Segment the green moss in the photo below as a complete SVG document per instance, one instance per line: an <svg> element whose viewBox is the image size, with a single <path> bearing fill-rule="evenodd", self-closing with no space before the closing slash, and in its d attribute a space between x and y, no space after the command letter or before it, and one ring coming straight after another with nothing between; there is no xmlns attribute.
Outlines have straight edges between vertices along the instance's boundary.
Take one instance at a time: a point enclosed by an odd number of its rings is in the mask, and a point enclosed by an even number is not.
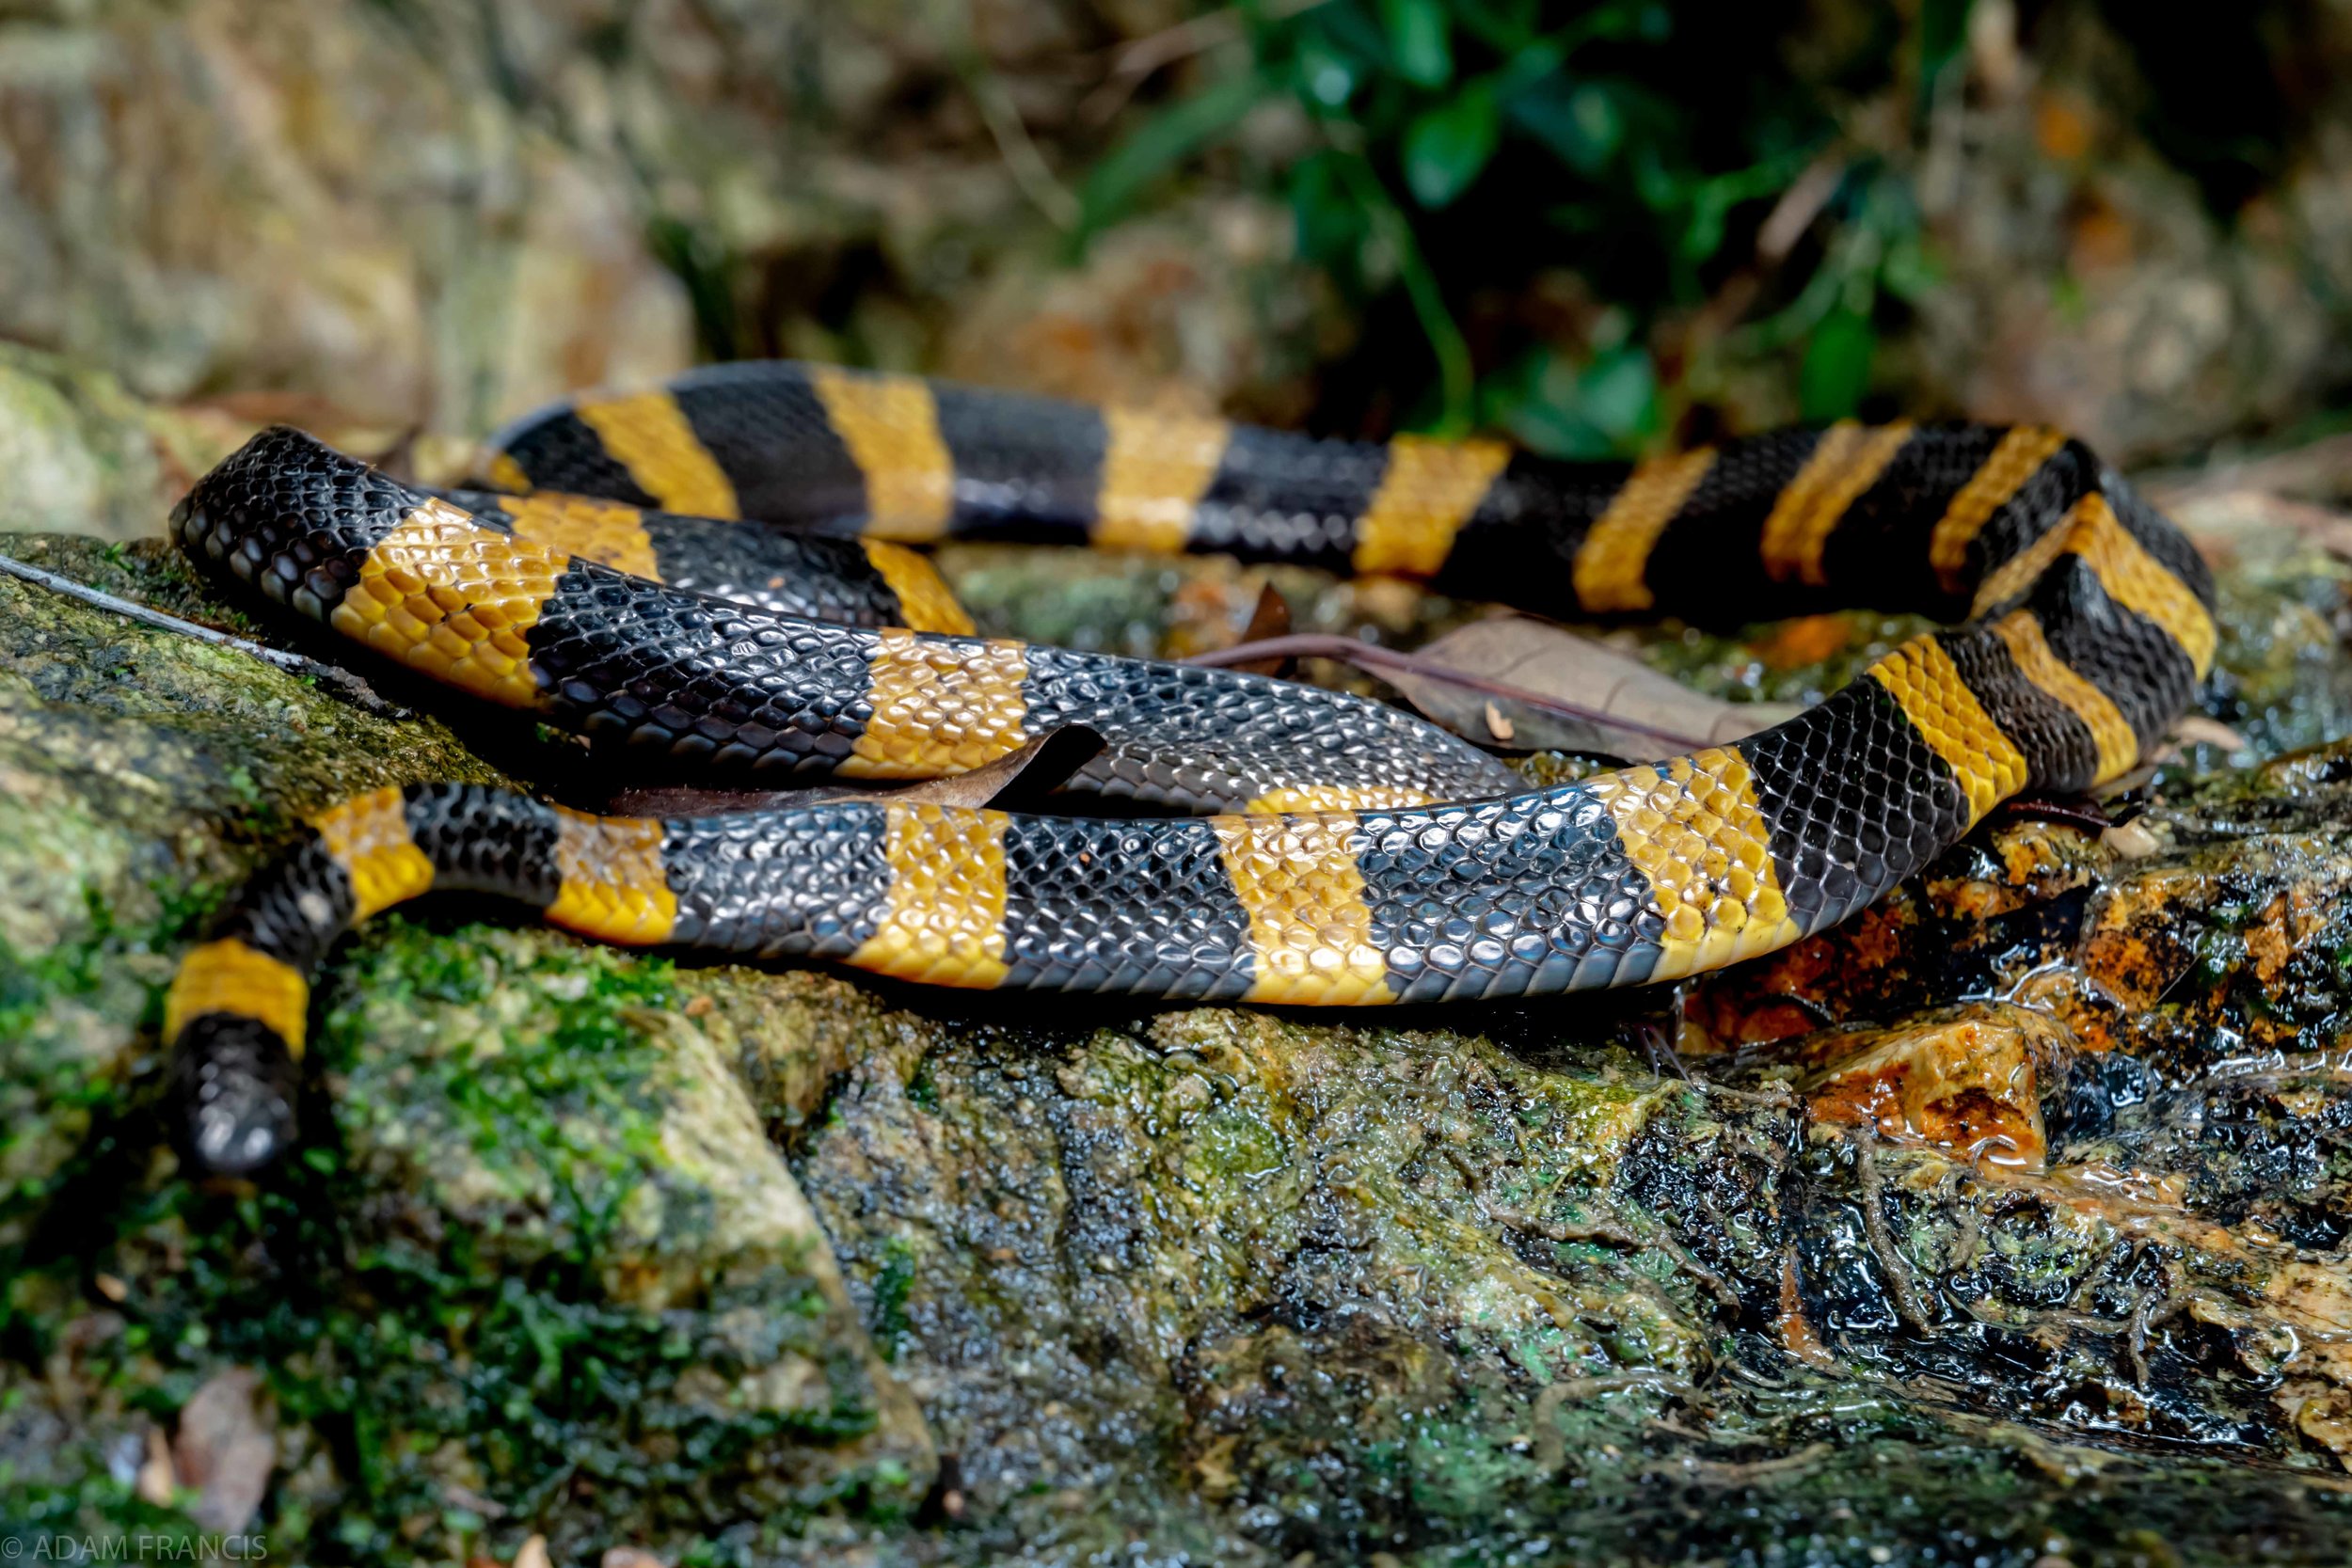
<svg viewBox="0 0 2352 1568"><path fill-rule="evenodd" d="M84 1267L129 1282L117 1324L87 1351L82 1375L135 1408L167 1417L210 1368L229 1363L264 1368L283 1422L319 1443L331 1483L308 1500L319 1537L278 1520L273 1534L288 1549L333 1547L364 1561L408 1561L512 1539L526 1523L558 1534L577 1497L595 1495L598 1516L666 1540L740 1517L752 1499L779 1530L818 1510L902 1512L913 1469L903 1452L814 1466L789 1455L843 1451L877 1431L877 1408L862 1346L827 1293L819 1240L747 1233L680 1160L682 1070L660 1034L679 985L672 967L532 932L436 928L393 917L373 927L337 970L315 1056L342 1091L332 1129L314 1124L309 1155L269 1190L225 1199L175 1182L122 1195L55 1270L21 1273L9 1286L10 1331L27 1352L51 1348L74 1314ZM111 1500L106 1486L86 1474L79 1484L24 1494L36 1523L56 1528ZM499 1527L449 1502L451 1496L495 1497L513 1524Z"/></svg>

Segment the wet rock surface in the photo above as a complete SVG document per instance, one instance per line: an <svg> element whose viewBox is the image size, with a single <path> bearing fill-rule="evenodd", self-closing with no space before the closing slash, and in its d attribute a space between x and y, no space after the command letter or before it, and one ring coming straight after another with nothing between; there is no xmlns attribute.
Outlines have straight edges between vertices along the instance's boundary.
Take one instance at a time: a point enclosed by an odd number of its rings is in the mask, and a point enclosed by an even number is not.
<svg viewBox="0 0 2352 1568"><path fill-rule="evenodd" d="M0 1216L0 1509L17 1530L261 1528L295 1560L512 1561L534 1534L559 1563L629 1546L669 1562L1174 1561L2319 1562L2352 1543L2352 1204L2344 1046L2352 750L2285 750L2343 708L2344 570L2323 556L2222 544L2233 603L2217 705L2240 729L2164 768L2106 829L2071 807L2008 815L1837 932L1685 987L1510 1006L1323 1016L979 998L620 954L445 905L374 922L342 951L318 994L309 1154L262 1191L203 1191L182 1179L160 1137L156 1016L174 956L300 812L356 787L430 777L566 779L560 755L380 703L1 578L6 1161ZM1232 568L951 550L947 569L994 629L1150 651L1232 640L1266 576ZM1656 633L1652 658L1723 693L1801 697L1903 627L1852 615L1733 638ZM160 609L246 632L161 545L11 536L5 553ZM1275 573L1299 623L1405 640L1469 610Z"/></svg>

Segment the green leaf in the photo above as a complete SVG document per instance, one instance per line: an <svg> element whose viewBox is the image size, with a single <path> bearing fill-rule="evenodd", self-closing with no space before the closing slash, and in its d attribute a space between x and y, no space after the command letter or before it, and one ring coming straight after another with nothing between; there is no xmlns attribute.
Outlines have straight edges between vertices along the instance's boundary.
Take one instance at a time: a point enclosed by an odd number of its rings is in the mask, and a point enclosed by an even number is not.
<svg viewBox="0 0 2352 1568"><path fill-rule="evenodd" d="M1646 350L1633 344L1623 344L1600 352L1583 365L1548 350L1529 356L1485 383L1486 422L1501 425L1526 446L1544 455L1581 461L1635 454L1646 447L1664 423L1655 367Z"/></svg>
<svg viewBox="0 0 2352 1568"><path fill-rule="evenodd" d="M1622 450L1637 444L1658 422L1658 386L1655 369L1647 351L1639 347L1624 346L1601 353L1580 379L1583 416Z"/></svg>
<svg viewBox="0 0 2352 1568"><path fill-rule="evenodd" d="M1833 309L1814 329L1807 341L1799 374L1800 407L1804 418L1814 422L1850 417L1869 387L1875 349L1875 332L1867 315L1850 308Z"/></svg>
<svg viewBox="0 0 2352 1568"><path fill-rule="evenodd" d="M1500 119L1492 94L1482 85L1472 84L1446 103L1418 115L1407 126L1402 145L1406 183L1421 205L1433 210L1448 206L1464 192L1483 169L1496 150Z"/></svg>
<svg viewBox="0 0 2352 1568"><path fill-rule="evenodd" d="M1293 173L1290 192L1299 253L1307 261L1352 275L1367 232L1366 217L1338 166L1342 154L1323 150L1302 159Z"/></svg>
<svg viewBox="0 0 2352 1568"><path fill-rule="evenodd" d="M1379 8L1396 69L1407 81L1423 87L1441 87L1451 79L1454 67L1447 13L1439 0L1380 0Z"/></svg>
<svg viewBox="0 0 2352 1568"><path fill-rule="evenodd" d="M1225 79L1148 120L1096 163L1080 191L1080 220L1075 237L1079 244L1127 214L1146 187L1226 135L1261 100L1264 86L1254 72Z"/></svg>
<svg viewBox="0 0 2352 1568"><path fill-rule="evenodd" d="M1971 0L1921 0L1916 28L1920 58L1920 85L1922 106L1932 97L1946 70L1961 53L1966 40Z"/></svg>
<svg viewBox="0 0 2352 1568"><path fill-rule="evenodd" d="M1608 89L1593 82L1571 82L1556 76L1540 81L1509 100L1511 119L1577 172L1589 177L1599 172L1618 151L1625 135L1624 117Z"/></svg>
<svg viewBox="0 0 2352 1568"><path fill-rule="evenodd" d="M1300 95L1322 108L1334 110L1343 107L1355 92L1360 79L1357 62L1344 54L1317 42L1310 41L1301 46L1295 64L1295 78Z"/></svg>

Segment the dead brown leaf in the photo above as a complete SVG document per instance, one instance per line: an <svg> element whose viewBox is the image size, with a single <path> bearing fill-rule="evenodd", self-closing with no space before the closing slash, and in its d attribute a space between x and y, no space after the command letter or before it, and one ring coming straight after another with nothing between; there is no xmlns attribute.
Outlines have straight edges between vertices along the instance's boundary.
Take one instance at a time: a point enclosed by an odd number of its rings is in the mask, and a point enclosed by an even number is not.
<svg viewBox="0 0 2352 1568"><path fill-rule="evenodd" d="M1779 705L1730 704L1695 692L1624 653L1550 624L1523 617L1501 617L1469 624L1416 651L1416 669L1383 669L1381 673L1424 714L1456 732L1532 749L1553 748L1649 761L1739 738L1788 718L1798 709Z"/></svg>
<svg viewBox="0 0 2352 1568"><path fill-rule="evenodd" d="M1287 601L1269 584L1262 586L1249 620L1242 634L1242 642L1260 642L1288 635L1293 627ZM1246 672L1268 675L1285 675L1293 660L1279 657L1232 666Z"/></svg>
<svg viewBox="0 0 2352 1568"><path fill-rule="evenodd" d="M201 1384L181 1412L172 1452L178 1481L200 1494L189 1513L202 1528L229 1533L241 1532L257 1513L276 1462L275 1406L259 1370L230 1366Z"/></svg>

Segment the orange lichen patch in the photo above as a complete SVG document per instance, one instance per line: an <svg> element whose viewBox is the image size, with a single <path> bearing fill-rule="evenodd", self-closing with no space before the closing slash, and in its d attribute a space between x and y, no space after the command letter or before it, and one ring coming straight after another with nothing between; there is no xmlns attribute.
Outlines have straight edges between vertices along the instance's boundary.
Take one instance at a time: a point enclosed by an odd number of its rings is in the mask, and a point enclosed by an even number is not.
<svg viewBox="0 0 2352 1568"><path fill-rule="evenodd" d="M862 546L871 565L899 603L899 625L912 631L968 636L976 630L966 612L927 558L903 546L878 540L865 540Z"/></svg>
<svg viewBox="0 0 2352 1568"><path fill-rule="evenodd" d="M865 530L871 536L912 543L932 541L944 533L953 510L954 464L939 429L936 403L929 385L919 378L816 367L811 370L811 384L827 411L830 422L864 475L868 514Z"/></svg>
<svg viewBox="0 0 2352 1568"><path fill-rule="evenodd" d="M1025 645L1014 641L956 643L928 641L903 629L882 630L869 663L870 717L837 773L847 778L917 779L967 771L1015 750L1025 742Z"/></svg>
<svg viewBox="0 0 2352 1568"><path fill-rule="evenodd" d="M2245 944L2257 978L2266 986L2275 985L2281 977L2288 962L2308 941L2324 929L2328 921L2310 887L2299 885L2278 893L2256 917L2245 935Z"/></svg>
<svg viewBox="0 0 2352 1568"><path fill-rule="evenodd" d="M467 512L437 499L421 503L367 554L357 579L329 616L341 633L437 680L504 705L525 709L536 705L539 687L529 666L525 636L568 563L567 555L480 526Z"/></svg>
<svg viewBox="0 0 2352 1568"><path fill-rule="evenodd" d="M1931 635L1915 638L1875 663L1865 673L1895 698L1927 743L1950 768L1969 804L1969 825L1979 821L1996 803L2023 788L2028 774L2024 755L1966 685L1941 641Z"/></svg>
<svg viewBox="0 0 2352 1568"><path fill-rule="evenodd" d="M993 988L1007 972L1004 921L1007 895L1004 835L1009 819L1004 813L931 805L893 803L886 808L885 859L892 876L876 930L845 961L851 966L909 980L966 989Z"/></svg>
<svg viewBox="0 0 2352 1568"><path fill-rule="evenodd" d="M2209 883L2209 875L2195 868L2155 866L2110 883L2093 906L2082 938L2079 967L2126 1008L2145 1011L2173 989L2195 958L2180 931L2182 911Z"/></svg>
<svg viewBox="0 0 2352 1568"><path fill-rule="evenodd" d="M651 945L669 940L675 926L676 902L668 883L661 856L663 826L657 818L600 817L559 807L555 863L560 878L559 892L545 912L550 924L599 940L626 945Z"/></svg>
<svg viewBox="0 0 2352 1568"><path fill-rule="evenodd" d="M660 571L640 509L618 502L550 492L514 498L502 503L516 536L569 555L595 562L645 578L660 580Z"/></svg>
<svg viewBox="0 0 2352 1568"><path fill-rule="evenodd" d="M1846 1017L1857 993L1876 999L1887 983L1886 974L1901 961L1903 936L1914 922L1906 903L1882 903L1864 910L1842 925L1732 970L1706 973L1685 999L1686 1016L1714 1038L1730 1044L1762 1042L1805 1035L1821 1027L1823 1020Z"/></svg>
<svg viewBox="0 0 2352 1568"><path fill-rule="evenodd" d="M2039 1069L2072 1053L2074 1044L2060 1027L2041 1016L2005 1006L1983 1006L1873 1036L1806 1080L1807 1105L1816 1123L1873 1127L1890 1141L1944 1149L1961 1159L2040 1169L2047 1153L2039 1103ZM1850 1035L1824 1038L1824 1047L1853 1044Z"/></svg>
<svg viewBox="0 0 2352 1568"><path fill-rule="evenodd" d="M1612 815L1621 849L1649 880L1664 927L1653 979L1663 980L1718 967L1785 945L1799 935L1777 879L1768 828L1756 804L1753 779L1743 755L1735 748L1713 748L1664 764L1599 775L1585 785Z"/></svg>
<svg viewBox="0 0 2352 1568"><path fill-rule="evenodd" d="M1771 669L1785 671L1819 664L1843 651L1852 641L1853 627L1849 618L1835 613L1797 617L1781 624L1756 649L1757 657Z"/></svg>
<svg viewBox="0 0 2352 1568"><path fill-rule="evenodd" d="M1998 863L1998 875L1960 877L1929 876L1922 888L1928 909L1943 917L1979 924L2091 883L2110 860L2098 840L2073 825L2032 821L2007 823L1979 840Z"/></svg>
<svg viewBox="0 0 2352 1568"><path fill-rule="evenodd" d="M1469 519L1510 458L1511 449L1499 441L1443 442L1407 436L1390 443L1389 464L1377 491L1358 523L1352 567L1359 575L1390 574L1424 578L1433 575L1442 564L1460 528Z"/></svg>
<svg viewBox="0 0 2352 1568"><path fill-rule="evenodd" d="M1835 1368L1836 1362L1814 1329L1805 1311L1796 1257L1793 1250L1783 1255L1779 1297L1779 1323L1784 1348L1794 1356L1812 1365L1824 1368Z"/></svg>
<svg viewBox="0 0 2352 1568"><path fill-rule="evenodd" d="M1794 997L1766 997L1730 1016L1727 1027L1724 1029L1716 1051L1728 1050L1738 1045L1759 1044L1802 1037L1814 1032L1820 1025L1810 1010ZM1677 1053L1688 1057L1692 1053L1677 1044Z"/></svg>
<svg viewBox="0 0 2352 1568"><path fill-rule="evenodd" d="M1823 432L1810 457L1778 498L1764 525L1760 545L1762 562L1774 581L1799 580L1817 587L1827 583L1824 561L1827 541L1854 501L1872 484L1910 437L1914 427L1904 420L1875 428L1842 420Z"/></svg>
<svg viewBox="0 0 2352 1568"><path fill-rule="evenodd" d="M1572 581L1580 605L1589 612L1599 614L1644 610L1652 608L1656 599L1646 584L1646 565L1660 535L1714 463L1714 450L1702 448L1687 453L1645 462L1635 468L1589 530L1572 562Z"/></svg>
<svg viewBox="0 0 2352 1568"><path fill-rule="evenodd" d="M1915 913L1906 905L1880 902L1851 918L1843 929L1845 938L1837 962L1843 967L1858 965L1865 969L1883 971L1896 967L1903 960L1905 938L1916 924Z"/></svg>
<svg viewBox="0 0 2352 1568"><path fill-rule="evenodd" d="M183 958L166 1001L162 1037L167 1042L175 1041L190 1021L207 1014L223 1013L258 1021L275 1032L297 1059L304 1046L309 991L307 978L288 963L255 950L238 939L225 938L198 946Z"/></svg>
<svg viewBox="0 0 2352 1568"><path fill-rule="evenodd" d="M1248 918L1254 958L1253 982L1248 1001L1339 1005L1376 1004L1392 1001L1384 953L1371 942L1372 917L1354 850L1360 832L1353 815L1339 813L1310 816L1226 816L1212 818L1225 868Z"/></svg>
<svg viewBox="0 0 2352 1568"><path fill-rule="evenodd" d="M627 469L635 484L665 511L727 520L740 516L739 502L732 484L671 394L661 390L613 399L586 402L574 405L575 416L596 432L607 453Z"/></svg>
<svg viewBox="0 0 2352 1568"><path fill-rule="evenodd" d="M435 868L412 838L402 789L392 786L353 797L309 820L350 881L354 897L353 923L363 921L378 911L423 894L433 886Z"/></svg>

